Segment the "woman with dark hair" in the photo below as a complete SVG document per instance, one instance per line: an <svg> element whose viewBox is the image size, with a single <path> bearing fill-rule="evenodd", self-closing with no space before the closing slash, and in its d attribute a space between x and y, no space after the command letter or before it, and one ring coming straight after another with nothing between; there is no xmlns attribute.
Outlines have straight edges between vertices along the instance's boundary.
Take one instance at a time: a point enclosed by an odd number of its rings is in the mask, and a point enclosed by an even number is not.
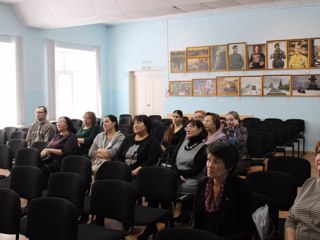
<svg viewBox="0 0 320 240"><path fill-rule="evenodd" d="M96 116L94 112L87 111L83 116L83 126L78 130L76 134L78 142L79 147L76 153L78 155L83 155L87 157L88 155L89 149L91 146L96 135L100 132L100 128L96 124Z"/></svg>
<svg viewBox="0 0 320 240"><path fill-rule="evenodd" d="M221 120L219 115L214 113L207 112L206 114L203 122L207 132L208 132L208 135L205 143L208 145L208 144L222 142L226 143L227 141L227 136L221 131L220 126L220 122Z"/></svg>
<svg viewBox="0 0 320 240"><path fill-rule="evenodd" d="M194 207L194 212L193 227L215 233L224 239L244 240L249 239L253 228L253 222L251 217L252 209L252 193L246 181L233 174L233 172L238 160L238 153L235 146L224 143L217 143L215 144L209 144L207 148L207 177L200 182L195 198Z"/></svg>
<svg viewBox="0 0 320 240"><path fill-rule="evenodd" d="M103 120L103 132L99 133L95 138L89 150L89 156L92 160L92 166L94 173L101 164L105 161L113 159L117 151L125 138L125 137L118 129L118 121L116 116L112 115L106 115Z"/></svg>
<svg viewBox="0 0 320 240"><path fill-rule="evenodd" d="M45 159L44 164L45 164L43 170L49 174L53 172L57 172L60 171L62 159L66 156L74 154L76 151L78 146L78 142L75 134L76 130L70 118L64 116L59 118L57 122L57 133L51 140L48 144L46 148L41 151L41 158Z"/></svg>
<svg viewBox="0 0 320 240"><path fill-rule="evenodd" d="M172 114L172 123L167 129L164 134L163 139L161 145L163 152L171 153L171 149L175 149L173 148L179 143L181 139L185 137L185 133L182 122L183 118L183 112L180 110L174 110Z"/></svg>

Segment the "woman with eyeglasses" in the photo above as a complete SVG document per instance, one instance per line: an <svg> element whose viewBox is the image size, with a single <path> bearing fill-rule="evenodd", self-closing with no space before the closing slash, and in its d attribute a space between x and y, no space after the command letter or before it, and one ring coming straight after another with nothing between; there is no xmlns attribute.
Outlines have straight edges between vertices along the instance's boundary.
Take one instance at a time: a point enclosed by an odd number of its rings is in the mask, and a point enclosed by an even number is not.
<svg viewBox="0 0 320 240"><path fill-rule="evenodd" d="M203 122L205 127L208 134L206 141L206 145L213 144L221 142L226 143L227 141L227 137L225 133L220 129L220 124L221 120L219 115L214 113L207 112L206 114Z"/></svg>

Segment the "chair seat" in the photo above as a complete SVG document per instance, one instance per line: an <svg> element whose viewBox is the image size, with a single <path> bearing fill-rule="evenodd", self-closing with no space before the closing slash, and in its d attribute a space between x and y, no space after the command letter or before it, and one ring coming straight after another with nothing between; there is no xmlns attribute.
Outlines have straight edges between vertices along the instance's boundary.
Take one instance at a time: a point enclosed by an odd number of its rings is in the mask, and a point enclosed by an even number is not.
<svg viewBox="0 0 320 240"><path fill-rule="evenodd" d="M78 240L85 240L89 239L100 240L107 240L105 239L111 240L115 240L124 238L124 237L128 234L124 231L113 229L111 229L96 225L92 224L87 224L83 223L85 224L80 224L78 227Z"/></svg>
<svg viewBox="0 0 320 240"><path fill-rule="evenodd" d="M141 226L146 225L150 223L159 221L161 218L166 217L170 215L171 211L166 209L156 208L147 207L142 205L136 205L135 210L135 216L134 221L135 225Z"/></svg>

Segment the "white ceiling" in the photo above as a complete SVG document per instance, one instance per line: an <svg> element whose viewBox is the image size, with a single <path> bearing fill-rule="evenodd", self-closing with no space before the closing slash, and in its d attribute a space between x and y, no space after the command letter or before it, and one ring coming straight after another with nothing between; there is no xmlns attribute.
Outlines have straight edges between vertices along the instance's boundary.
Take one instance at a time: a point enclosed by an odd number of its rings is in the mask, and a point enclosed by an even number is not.
<svg viewBox="0 0 320 240"><path fill-rule="evenodd" d="M108 25L116 24L126 22L156 18L165 18L172 17L177 15L196 14L200 12L206 12L216 14L220 14L225 12L274 7L297 7L308 4L319 4L320 0L0 0L2 3L10 4L20 20L27 26L37 28L57 28L84 25L100 23Z"/></svg>

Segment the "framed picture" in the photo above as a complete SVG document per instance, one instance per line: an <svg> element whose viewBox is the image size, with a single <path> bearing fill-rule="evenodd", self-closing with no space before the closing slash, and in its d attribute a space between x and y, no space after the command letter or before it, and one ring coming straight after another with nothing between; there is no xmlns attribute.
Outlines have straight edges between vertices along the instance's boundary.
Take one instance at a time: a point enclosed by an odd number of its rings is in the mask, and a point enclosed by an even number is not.
<svg viewBox="0 0 320 240"><path fill-rule="evenodd" d="M240 79L240 95L243 96L262 96L262 76L241 76Z"/></svg>
<svg viewBox="0 0 320 240"><path fill-rule="evenodd" d="M217 96L239 96L239 77L237 76L226 76L228 77L222 76L221 77L217 77L217 83L216 81L217 87Z"/></svg>
<svg viewBox="0 0 320 240"><path fill-rule="evenodd" d="M254 70L259 69L259 70L267 68L266 67L266 48L265 44L255 44L253 45L247 45L247 50L248 62L247 69L250 70Z"/></svg>
<svg viewBox="0 0 320 240"><path fill-rule="evenodd" d="M232 44L228 44L228 70L246 70L247 63L246 58L247 60L246 53L246 43L230 43Z"/></svg>
<svg viewBox="0 0 320 240"><path fill-rule="evenodd" d="M285 40L275 40L273 41L267 41L266 47L267 49L267 68L270 69L287 69L287 41Z"/></svg>
<svg viewBox="0 0 320 240"><path fill-rule="evenodd" d="M292 88L292 96L320 96L320 75L293 75L291 76Z"/></svg>
<svg viewBox="0 0 320 240"><path fill-rule="evenodd" d="M226 71L227 69L227 45L215 45L217 46L212 46L210 47L211 57L211 71Z"/></svg>
<svg viewBox="0 0 320 240"><path fill-rule="evenodd" d="M171 51L170 54L170 61L171 73L182 73L186 72L186 52L184 51Z"/></svg>
<svg viewBox="0 0 320 240"><path fill-rule="evenodd" d="M296 40L288 40L288 68L291 69L304 69L309 68L309 43L308 39L300 39Z"/></svg>
<svg viewBox="0 0 320 240"><path fill-rule="evenodd" d="M311 59L311 63L310 63L312 68L320 68L320 38L314 38L310 40Z"/></svg>
<svg viewBox="0 0 320 240"><path fill-rule="evenodd" d="M215 83L216 83L214 78L210 79L194 79L192 80L193 92L193 96L215 96L216 94L216 88Z"/></svg>
<svg viewBox="0 0 320 240"><path fill-rule="evenodd" d="M186 48L186 54L187 58L194 57L198 58L201 57L209 57L210 52L209 47L210 46L204 46L200 47L190 47Z"/></svg>
<svg viewBox="0 0 320 240"><path fill-rule="evenodd" d="M202 58L187 58L187 72L205 72L209 71L209 66L210 68L209 62L209 58L205 57L200 57Z"/></svg>
<svg viewBox="0 0 320 240"><path fill-rule="evenodd" d="M169 81L169 90L170 96L191 96L192 94L192 82L190 81Z"/></svg>
<svg viewBox="0 0 320 240"><path fill-rule="evenodd" d="M263 78L263 95L266 96L289 96L291 95L291 91L290 76L288 75L264 75Z"/></svg>

